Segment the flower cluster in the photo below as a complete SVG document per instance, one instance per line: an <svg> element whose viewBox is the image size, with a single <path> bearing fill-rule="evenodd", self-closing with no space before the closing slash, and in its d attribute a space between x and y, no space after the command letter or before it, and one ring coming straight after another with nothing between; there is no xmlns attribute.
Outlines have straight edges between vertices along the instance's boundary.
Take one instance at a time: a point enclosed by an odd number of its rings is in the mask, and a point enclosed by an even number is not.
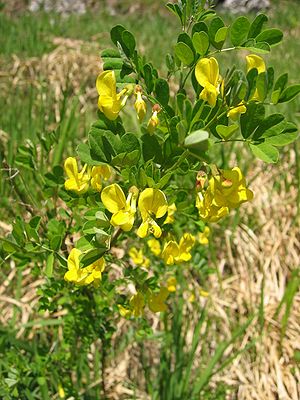
<svg viewBox="0 0 300 400"><path fill-rule="evenodd" d="M79 173L76 159L74 157L70 157L65 160L64 167L66 174L68 178L65 182L65 186L66 190L72 191L78 194L83 194L88 190L90 185L95 190L100 192L102 188L102 180L108 180L111 174L111 170L109 166L105 164L101 166L96 166L89 168L86 163Z"/></svg>
<svg viewBox="0 0 300 400"><path fill-rule="evenodd" d="M130 298L128 306L125 307L121 305L118 305L121 316L128 318L133 316L134 317L139 317L143 316L144 312L145 306L148 305L149 310L155 313L159 312L163 312L167 310L166 300L170 294L168 293L176 290L176 280L173 279L166 288L165 286L160 287L159 292L154 292L149 289L148 288L145 292L139 291Z"/></svg>
<svg viewBox="0 0 300 400"><path fill-rule="evenodd" d="M200 94L200 98L207 102L213 107L216 105L218 96L221 93L224 97L223 89L224 81L219 74L219 66L217 60L213 57L208 58L203 58L199 60L195 68L195 76L198 82L203 88ZM247 72L253 69L257 69L258 74L265 72L266 68L264 60L259 56L253 54L246 56ZM243 101L234 107L229 109L227 115L231 120L237 120L241 114L244 114L247 110L246 106ZM258 89L256 89L250 100L262 100L258 92Z"/></svg>
<svg viewBox="0 0 300 400"><path fill-rule="evenodd" d="M117 119L122 108L125 106L128 99L133 93L136 97L134 105L137 115L138 121L142 123L147 113L147 105L142 96L143 92L140 85L136 85L134 89L132 85L125 86L118 94L117 91L117 86L115 73L112 69L107 71L103 71L98 77L96 83L96 87L99 95L98 102L98 108L108 119L113 121ZM147 124L148 133L153 134L159 123L158 115L161 110L160 104L154 104L152 108L152 114Z"/></svg>
<svg viewBox="0 0 300 400"><path fill-rule="evenodd" d="M236 167L230 170L219 170L219 174L212 176L209 180L208 185L206 189L202 189L197 193L196 206L198 209L200 218L204 221L209 222L216 222L225 216L229 214L230 209L237 208L240 204L253 199L253 192L246 187L246 181L241 171L238 167Z"/></svg>
<svg viewBox="0 0 300 400"><path fill-rule="evenodd" d="M64 278L66 281L74 283L81 286L88 285L92 283L96 287L98 287L101 281L102 277L102 273L105 268L105 262L104 258L101 258L84 268L80 268L80 257L82 253L79 249L73 248L70 253L68 257L68 270L65 274Z"/></svg>

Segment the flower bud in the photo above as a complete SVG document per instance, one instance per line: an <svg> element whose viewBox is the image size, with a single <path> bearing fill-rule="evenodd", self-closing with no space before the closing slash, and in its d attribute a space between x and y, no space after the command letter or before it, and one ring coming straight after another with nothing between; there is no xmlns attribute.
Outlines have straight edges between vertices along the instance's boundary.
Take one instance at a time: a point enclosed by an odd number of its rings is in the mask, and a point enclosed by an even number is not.
<svg viewBox="0 0 300 400"><path fill-rule="evenodd" d="M155 104L152 109L152 115L148 122L147 127L148 131L151 135L155 132L154 131L158 125L159 124L159 120L157 115L161 110L159 104Z"/></svg>
<svg viewBox="0 0 300 400"><path fill-rule="evenodd" d="M142 97L142 90L140 86L138 84L135 89L136 99L136 101L134 105L136 110L138 119L140 123L142 122L145 117L147 109L146 108L146 104Z"/></svg>

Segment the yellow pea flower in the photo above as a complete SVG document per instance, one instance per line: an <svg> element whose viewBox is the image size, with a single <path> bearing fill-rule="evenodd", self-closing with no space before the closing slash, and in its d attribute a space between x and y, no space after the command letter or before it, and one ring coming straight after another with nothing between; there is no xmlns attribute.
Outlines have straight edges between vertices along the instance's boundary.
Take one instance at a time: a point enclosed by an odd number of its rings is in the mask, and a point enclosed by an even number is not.
<svg viewBox="0 0 300 400"><path fill-rule="evenodd" d="M173 223L175 218L174 217L175 211L176 213L177 208L175 204L176 203L172 203L169 207L168 205L167 213L167 217L165 221L164 220L164 224L171 224Z"/></svg>
<svg viewBox="0 0 300 400"><path fill-rule="evenodd" d="M225 216L229 214L229 208L224 206L225 207L219 207L214 204L214 197L212 192L210 188L208 188L203 195L202 191L197 193L196 202L196 206L198 209L200 218L206 222L216 222Z"/></svg>
<svg viewBox="0 0 300 400"><path fill-rule="evenodd" d="M127 318L131 317L132 313L130 309L126 308L123 306L119 304L118 305L119 312L122 317Z"/></svg>
<svg viewBox="0 0 300 400"><path fill-rule="evenodd" d="M221 207L235 208L244 202L249 201L253 199L253 192L246 187L246 181L239 167L235 167L230 170L221 170L219 175L212 177L209 182L209 186L214 195L214 202L216 206Z"/></svg>
<svg viewBox="0 0 300 400"><path fill-rule="evenodd" d="M111 174L111 170L109 166L107 165L101 165L103 166L98 166L92 167L91 174L91 184L92 188L100 192L102 188L102 180L108 180Z"/></svg>
<svg viewBox="0 0 300 400"><path fill-rule="evenodd" d="M172 276L167 279L167 288L169 292L174 292L176 291L177 281L175 277L173 276Z"/></svg>
<svg viewBox="0 0 300 400"><path fill-rule="evenodd" d="M149 245L150 250L154 255L159 256L161 253L161 247L160 242L156 239L150 239L147 241L148 247Z"/></svg>
<svg viewBox="0 0 300 400"><path fill-rule="evenodd" d="M88 166L85 164L82 170L79 173L76 159L73 157L69 157L65 160L64 167L65 171L68 177L64 184L66 190L74 191L78 194L83 194L88 190L89 186L89 182L90 176L88 172L86 172Z"/></svg>
<svg viewBox="0 0 300 400"><path fill-rule="evenodd" d="M58 395L60 399L64 399L65 397L65 392L61 384L59 382L58 387Z"/></svg>
<svg viewBox="0 0 300 400"><path fill-rule="evenodd" d="M152 115L149 120L147 125L147 129L151 136L154 132L159 123L158 113L162 110L158 104L155 104L152 109Z"/></svg>
<svg viewBox="0 0 300 400"><path fill-rule="evenodd" d="M141 123L144 119L147 111L146 104L142 97L142 90L140 86L138 84L135 89L136 99L134 106L136 110L138 119L139 122Z"/></svg>
<svg viewBox="0 0 300 400"><path fill-rule="evenodd" d="M142 249L138 250L134 247L132 247L129 251L129 255L134 264L139 265L145 268L148 268L150 265L150 260L144 256Z"/></svg>
<svg viewBox="0 0 300 400"><path fill-rule="evenodd" d="M210 229L207 225L204 229L204 231L199 233L198 237L199 243L203 245L207 245L209 242Z"/></svg>
<svg viewBox="0 0 300 400"><path fill-rule="evenodd" d="M115 120L118 116L120 111L124 104L121 100L122 95L126 93L128 89L124 88L121 92L117 94L116 87L116 79L114 71L111 70L107 71L103 71L98 77L96 83L96 87L99 95L98 102L98 106L101 112L103 112L106 117L111 120Z"/></svg>
<svg viewBox="0 0 300 400"><path fill-rule="evenodd" d="M146 188L140 195L138 205L142 218L142 223L138 229L137 233L139 237L143 238L147 236L149 233L153 233L156 238L160 237L162 233L161 229L154 219L155 218L161 218L166 214L168 207L167 200L164 193L160 189Z"/></svg>
<svg viewBox="0 0 300 400"><path fill-rule="evenodd" d="M136 294L132 296L129 303L130 303L130 306L132 314L135 317L139 317L143 315L145 304L145 300L143 295L141 292L137 292Z"/></svg>
<svg viewBox="0 0 300 400"><path fill-rule="evenodd" d="M88 285L92 282L96 288L98 286L102 278L102 273L105 267L105 262L104 258L101 258L90 265L84 268L80 268L80 263L79 258L82 253L79 249L73 248L70 253L68 257L68 271L65 273L64 278L66 281L75 283L75 284L83 286L84 285Z"/></svg>
<svg viewBox="0 0 300 400"><path fill-rule="evenodd" d="M244 105L242 101L240 104L233 108L228 111L227 115L230 119L235 121L238 120L239 116L242 114L246 113L247 109L245 105Z"/></svg>
<svg viewBox="0 0 300 400"><path fill-rule="evenodd" d="M257 55L253 54L246 56L247 70L247 72L255 68L258 72L258 74L262 73L266 71L266 66L264 61L263 58ZM258 90L256 89L251 99L252 100L262 100L259 95Z"/></svg>
<svg viewBox="0 0 300 400"><path fill-rule="evenodd" d="M259 74L266 71L266 66L264 61L263 58L257 55L253 54L246 56L247 69L247 73L248 72L252 69L256 68L258 70L258 74Z"/></svg>
<svg viewBox="0 0 300 400"><path fill-rule="evenodd" d="M195 237L189 233L184 233L184 234L180 240L179 244L179 248L178 257L176 258L176 262L184 262L189 261L192 257L190 253L191 250L195 243Z"/></svg>
<svg viewBox="0 0 300 400"><path fill-rule="evenodd" d="M203 58L199 60L195 68L195 76L197 81L203 88L200 94L200 98L209 103L213 107L216 105L217 97L219 93L220 80L219 71L219 66L217 60L213 57L209 58Z"/></svg>
<svg viewBox="0 0 300 400"><path fill-rule="evenodd" d="M169 295L169 290L165 287L161 287L159 292L157 294L155 293L151 293L148 300L148 305L150 310L155 313L159 312L163 312L167 310L167 307L165 303Z"/></svg>
<svg viewBox="0 0 300 400"><path fill-rule="evenodd" d="M110 221L113 226L119 226L122 230L126 231L130 231L132 229L134 222L134 218L136 210L136 204L138 193L137 189L133 187L129 192L127 199L126 199L123 191L118 184L113 184L104 188L101 193L101 200L107 210L113 214Z"/></svg>
<svg viewBox="0 0 300 400"><path fill-rule="evenodd" d="M176 241L172 240L166 243L161 254L161 256L164 261L167 265L173 265L177 259L179 255L179 247Z"/></svg>

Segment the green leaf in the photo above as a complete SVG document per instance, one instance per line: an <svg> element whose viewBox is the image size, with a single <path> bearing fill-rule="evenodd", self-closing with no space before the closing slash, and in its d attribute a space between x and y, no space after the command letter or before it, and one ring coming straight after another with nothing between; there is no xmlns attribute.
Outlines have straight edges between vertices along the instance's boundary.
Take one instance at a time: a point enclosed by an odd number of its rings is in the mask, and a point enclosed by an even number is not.
<svg viewBox="0 0 300 400"><path fill-rule="evenodd" d="M279 157L279 153L277 149L271 145L266 143L261 143L256 145L252 144L249 144L251 150L254 155L258 158L267 163L275 163L277 162Z"/></svg>
<svg viewBox="0 0 300 400"><path fill-rule="evenodd" d="M193 132L188 136L185 139L184 143L184 147L185 147L192 151L195 150L203 152L207 151L208 147L208 141L209 135L207 131L202 130L198 130L198 131Z"/></svg>
<svg viewBox="0 0 300 400"><path fill-rule="evenodd" d="M218 125L216 128L216 130L219 136L226 140L230 139L230 138L239 128L239 126L235 124L229 126L223 125Z"/></svg>
<svg viewBox="0 0 300 400"><path fill-rule="evenodd" d="M252 46L245 46L248 50L256 53L265 54L269 53L271 49L269 44L265 42L258 42L260 43L256 43Z"/></svg>
<svg viewBox="0 0 300 400"><path fill-rule="evenodd" d="M258 34L260 34L264 24L268 21L268 17L264 14L261 14L257 15L251 24L248 35L248 38L256 38Z"/></svg>
<svg viewBox="0 0 300 400"><path fill-rule="evenodd" d="M120 153L116 156L112 158L111 163L114 166L120 166L118 167L127 166L132 166L137 164L140 158L141 152L139 149L138 150L134 150L130 152L126 152Z"/></svg>
<svg viewBox="0 0 300 400"><path fill-rule="evenodd" d="M221 27L217 32L215 36L215 41L217 45L218 43L218 49L221 49L226 39L228 30L228 27Z"/></svg>
<svg viewBox="0 0 300 400"><path fill-rule="evenodd" d="M106 49L101 52L101 58L120 58L120 54L118 50L113 48L109 49Z"/></svg>
<svg viewBox="0 0 300 400"><path fill-rule="evenodd" d="M267 73L265 72L261 72L263 73L258 74L256 82L256 86L258 91L260 101L264 101L267 95L268 83L267 77Z"/></svg>
<svg viewBox="0 0 300 400"><path fill-rule="evenodd" d="M150 64L145 64L143 68L143 74L145 82L147 88L147 92L150 94L153 90L154 86L154 82L152 68Z"/></svg>
<svg viewBox="0 0 300 400"><path fill-rule="evenodd" d="M282 31L278 29L274 28L273 28L262 31L256 38L256 41L259 42L265 42L269 44L271 46L276 44L282 41L283 35Z"/></svg>
<svg viewBox="0 0 300 400"><path fill-rule="evenodd" d="M111 30L110 34L112 42L117 46L118 42L121 44L122 44L122 34L126 29L121 25L115 25Z"/></svg>
<svg viewBox="0 0 300 400"><path fill-rule="evenodd" d="M252 102L254 103L249 103L247 106L247 111L246 113L241 115L240 120L241 130L242 136L246 139L251 136L251 135L255 130L262 120L264 119L265 115L265 108L262 104Z"/></svg>
<svg viewBox="0 0 300 400"><path fill-rule="evenodd" d="M169 87L168 82L164 79L160 78L156 80L155 85L155 92L157 99L163 106L167 106L169 101Z"/></svg>
<svg viewBox="0 0 300 400"><path fill-rule="evenodd" d="M112 58L108 58L107 60L106 58L103 64L103 69L104 71L109 70L117 70L122 68L123 64L124 63L122 59Z"/></svg>
<svg viewBox="0 0 300 400"><path fill-rule="evenodd" d="M192 36L197 32L202 32L202 31L208 34L208 28L205 22L201 21L202 22L197 22L197 23L193 25L192 32Z"/></svg>
<svg viewBox="0 0 300 400"><path fill-rule="evenodd" d="M215 48L219 49L219 47L220 43L217 43L215 40L216 35L219 30L220 29L224 27L225 25L223 21L220 17L216 17L211 20L211 21L208 32L210 40L210 41Z"/></svg>
<svg viewBox="0 0 300 400"><path fill-rule="evenodd" d="M298 84L290 86L283 90L279 97L278 103L288 102L295 98L300 92L300 84Z"/></svg>
<svg viewBox="0 0 300 400"><path fill-rule="evenodd" d="M146 134L142 136L142 147L143 157L145 162L152 159L157 163L160 164L162 163L162 149L157 139L154 135L152 136L148 134Z"/></svg>
<svg viewBox="0 0 300 400"><path fill-rule="evenodd" d="M183 15L181 10L179 6L177 5L179 4L167 3L166 6L174 15L178 16L179 19L182 24L183 20L183 18L182 20Z"/></svg>
<svg viewBox="0 0 300 400"><path fill-rule="evenodd" d="M281 133L283 130L285 126L284 117L282 114L271 114L260 123L253 136L253 139L258 139L261 137L267 137L276 135Z"/></svg>
<svg viewBox="0 0 300 400"><path fill-rule="evenodd" d="M194 54L190 47L185 43L181 42L178 42L175 46L175 53L179 60L185 64L185 65L189 65L193 63L194 59Z"/></svg>
<svg viewBox="0 0 300 400"><path fill-rule="evenodd" d="M53 275L54 257L54 254L52 253L50 253L47 259L46 264L45 273L48 278L51 278Z"/></svg>
<svg viewBox="0 0 300 400"><path fill-rule="evenodd" d="M203 56L204 55L207 53L209 46L209 39L207 33L203 32L196 32L193 36L192 40L194 48L195 48L196 52Z"/></svg>
<svg viewBox="0 0 300 400"><path fill-rule="evenodd" d="M231 26L230 31L230 39L234 47L240 46L247 38L250 27L250 23L247 17L243 16L237 18Z"/></svg>
<svg viewBox="0 0 300 400"><path fill-rule="evenodd" d="M289 132L291 133L286 132L275 136L270 137L265 139L265 143L278 147L281 147L289 144L294 142L298 137L298 132Z"/></svg>
<svg viewBox="0 0 300 400"><path fill-rule="evenodd" d="M101 258L107 250L106 246L102 246L104 247L95 248L89 251L83 255L80 260L80 265L83 267L89 266L90 265Z"/></svg>
<svg viewBox="0 0 300 400"><path fill-rule="evenodd" d="M60 249L62 241L62 236L60 235L56 235L52 237L50 241L50 246L51 250L56 251L58 251Z"/></svg>
<svg viewBox="0 0 300 400"><path fill-rule="evenodd" d="M132 33L126 30L122 32L122 39L124 43L128 49L129 51L129 55L132 56L134 52L136 46L136 42L134 37Z"/></svg>

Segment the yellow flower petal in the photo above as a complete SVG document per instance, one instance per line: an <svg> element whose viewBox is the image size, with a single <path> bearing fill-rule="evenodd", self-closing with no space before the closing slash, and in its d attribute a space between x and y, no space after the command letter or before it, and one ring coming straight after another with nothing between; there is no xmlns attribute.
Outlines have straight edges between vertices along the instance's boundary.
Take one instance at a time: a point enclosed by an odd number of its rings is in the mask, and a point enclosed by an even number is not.
<svg viewBox="0 0 300 400"><path fill-rule="evenodd" d="M195 69L195 75L197 80L199 84L203 87L207 86L207 84L210 84L216 87L218 85L219 77L219 68L217 60L213 57L209 58L203 58L200 60L198 62Z"/></svg>
<svg viewBox="0 0 300 400"><path fill-rule="evenodd" d="M266 71L266 66L264 61L263 58L257 55L253 54L246 56L247 69L247 73L248 72L252 69L256 68L258 70L258 74L259 74Z"/></svg>
<svg viewBox="0 0 300 400"><path fill-rule="evenodd" d="M104 188L101 193L101 200L104 205L107 209L109 211L112 213L116 213L126 207L126 199L123 191L118 184L113 184Z"/></svg>
<svg viewBox="0 0 300 400"><path fill-rule="evenodd" d="M144 218L155 216L156 218L160 218L164 216L167 211L168 207L167 200L164 193L160 189L147 188L141 193L139 198L138 207L140 211L143 219Z"/></svg>

